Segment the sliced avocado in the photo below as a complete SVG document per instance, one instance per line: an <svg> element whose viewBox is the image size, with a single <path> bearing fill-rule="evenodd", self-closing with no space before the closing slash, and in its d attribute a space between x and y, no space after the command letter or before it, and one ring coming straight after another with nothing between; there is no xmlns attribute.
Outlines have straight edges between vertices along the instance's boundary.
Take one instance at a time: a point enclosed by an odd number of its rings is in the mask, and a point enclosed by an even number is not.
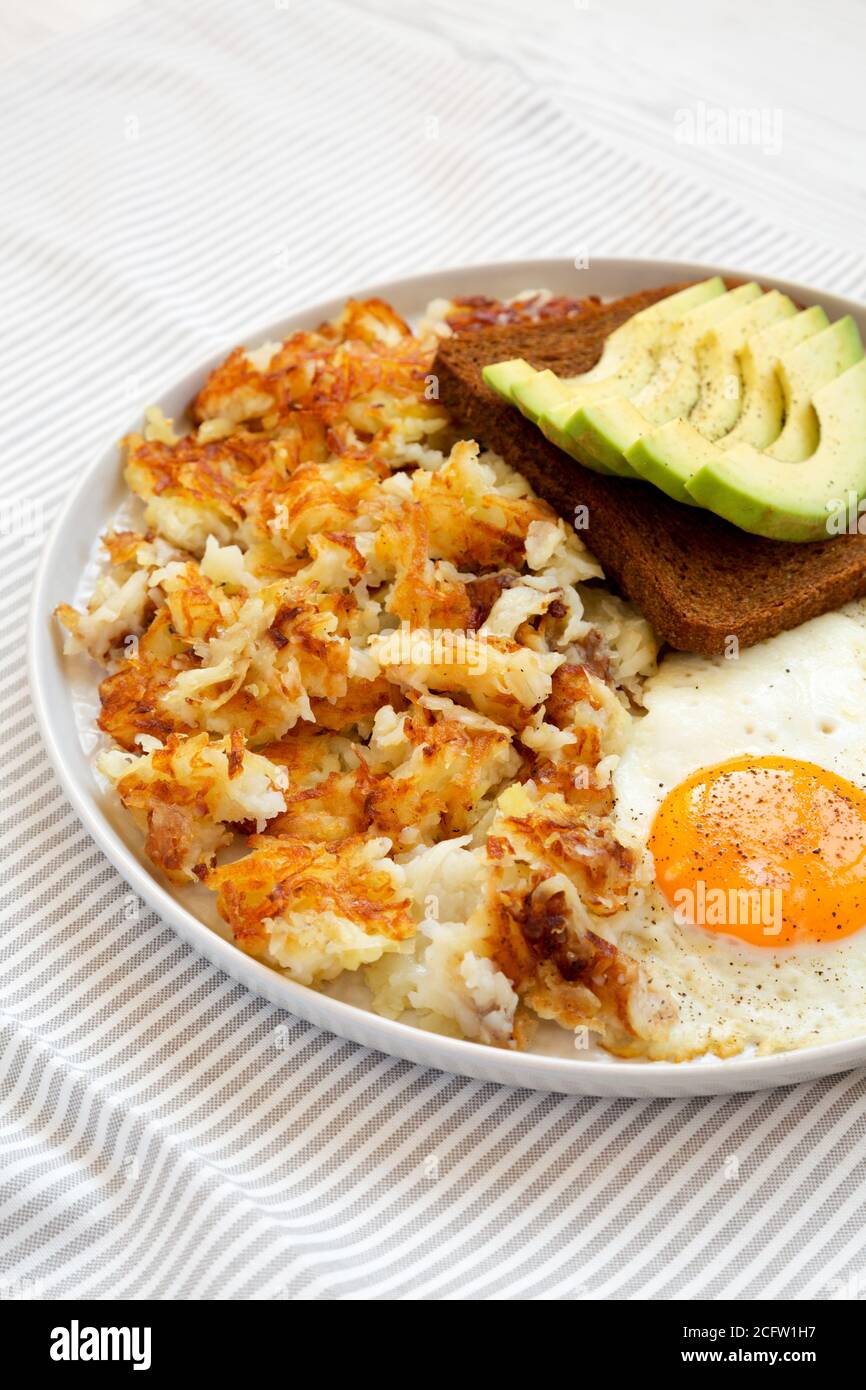
<svg viewBox="0 0 866 1390"><path fill-rule="evenodd" d="M548 414L540 424L545 433L563 448L565 438L574 441L574 456L591 468L590 459L604 460L606 471L626 476L640 475L640 470L630 459L630 450L656 424L688 414L698 397L701 381L696 346L713 327L762 296L756 283L742 286L696 308L665 332L657 373L646 387L629 400L617 394L596 402L583 403L572 413L564 406ZM683 489L678 490L678 500L689 501Z"/></svg>
<svg viewBox="0 0 866 1390"><path fill-rule="evenodd" d="M809 338L779 361L778 371L785 400L785 423L779 436L768 451L773 457L786 462L798 462L811 456L818 446L820 435L813 399L818 390L857 363L864 356L858 326L850 316L846 316L823 331Z"/></svg>
<svg viewBox="0 0 866 1390"><path fill-rule="evenodd" d="M536 374L534 368L522 358L518 358L485 366L482 371L482 377L485 383L505 399L511 402L512 398L512 389L515 384Z"/></svg>
<svg viewBox="0 0 866 1390"><path fill-rule="evenodd" d="M714 277L668 297L634 315L607 337L599 361L588 371L577 376L561 378L548 369L513 381L510 386L512 400L528 418L535 422L566 402L608 394L612 391L629 396L647 382L655 369L654 349L660 334L696 307L725 294L725 286L720 277Z"/></svg>
<svg viewBox="0 0 866 1390"><path fill-rule="evenodd" d="M743 400L740 415L734 427L718 441L722 449L736 443L748 443L759 449L766 449L779 437L784 419L784 396L777 368L779 357L830 325L825 311L817 305L788 318L751 337L739 355Z"/></svg>
<svg viewBox="0 0 866 1390"><path fill-rule="evenodd" d="M700 390L701 378L696 349L707 333L731 315L762 296L761 288L753 282L728 292L723 296L694 310L683 319L682 323L670 331L667 342L660 356L656 372L645 388L634 399L634 403L651 423L661 424L668 420L687 416L696 403Z"/></svg>
<svg viewBox="0 0 866 1390"><path fill-rule="evenodd" d="M565 381L550 369L545 369L514 383L511 394L511 400L527 418L536 423L540 414L560 404L564 397L566 386Z"/></svg>
<svg viewBox="0 0 866 1390"><path fill-rule="evenodd" d="M538 402L552 405L565 397L562 393L555 397L558 386L565 387L615 371L628 358L630 338L637 346L637 336L653 325L668 322L708 299L724 293L724 284L719 276L697 284L664 299L633 316L606 340L601 359L590 371L577 377L559 378L551 371L539 372L523 359L519 358L487 365L481 372L485 383L506 399L515 403L514 388L525 383L529 386L537 378L543 378L542 385L545 393ZM538 414L531 392L522 408L529 418L534 420ZM636 334L634 324L639 326Z"/></svg>
<svg viewBox="0 0 866 1390"><path fill-rule="evenodd" d="M819 444L820 432L813 402L815 392L863 357L863 352L856 324L848 317L812 336L778 360L777 370L785 397L793 409L779 437L765 452L772 458L785 462L797 462L810 455L802 451L811 443L811 455ZM645 433L631 444L625 457L636 472L678 501L685 502L694 497L688 486L691 476L714 458L702 449L702 437L690 419L676 419ZM741 446L732 443L731 450Z"/></svg>
<svg viewBox="0 0 866 1390"><path fill-rule="evenodd" d="M703 438L686 419L674 419L644 433L633 442L628 451L628 458L636 473L679 502L693 505L697 499L688 491L686 484L695 472L716 459L721 452L718 445Z"/></svg>
<svg viewBox="0 0 866 1390"><path fill-rule="evenodd" d="M628 399L615 397L607 402L603 401L579 407L568 419L568 433L562 433L562 447L585 466L614 475L634 478L640 476L625 458L625 448L647 431L647 421Z"/></svg>
<svg viewBox="0 0 866 1390"><path fill-rule="evenodd" d="M788 297L777 291L770 291L725 318L722 323L711 329L697 345L697 356L700 375L700 385L698 398L688 417L690 423L707 439L716 440L729 433L739 418L744 396L739 356L751 337L772 325L796 315L796 307Z"/></svg>
<svg viewBox="0 0 866 1390"><path fill-rule="evenodd" d="M640 323L669 323L679 319L686 313L705 302L720 296L727 291L721 276L713 276L707 280L690 285L682 290L667 296L635 314L609 336L608 343L614 342L629 324ZM604 353L598 365L604 360Z"/></svg>
<svg viewBox="0 0 866 1390"><path fill-rule="evenodd" d="M655 342L660 329L677 323L699 306L725 295L726 287L721 277L715 276L662 299L635 314L606 338L599 361L588 372L563 380L568 387L578 388L591 382L604 382L610 385L612 376L628 363L635 349L642 355L647 341Z"/></svg>
<svg viewBox="0 0 866 1390"><path fill-rule="evenodd" d="M704 441L707 458L689 480L688 489L695 501L745 530L770 538L789 541L813 541L835 533L832 521L843 515L847 505L866 496L866 360L860 361L817 390L812 400L821 437L812 456L798 462L780 460L742 444L723 451Z"/></svg>

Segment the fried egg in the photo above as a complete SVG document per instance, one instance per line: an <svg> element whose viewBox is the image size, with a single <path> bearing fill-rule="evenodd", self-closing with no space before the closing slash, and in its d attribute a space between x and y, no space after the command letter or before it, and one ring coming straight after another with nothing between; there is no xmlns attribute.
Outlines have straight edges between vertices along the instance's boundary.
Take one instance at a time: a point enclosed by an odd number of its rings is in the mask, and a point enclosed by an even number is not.
<svg viewBox="0 0 866 1390"><path fill-rule="evenodd" d="M866 1026L866 668L866 606L858 602L725 659L671 652L646 684L646 715L639 719L613 777L620 839L645 853L645 881L612 926L617 945L642 962L652 987L673 999L679 1020L650 1042L650 1056L680 1060L710 1051L726 1056L751 1047L765 1053L858 1035Z"/></svg>

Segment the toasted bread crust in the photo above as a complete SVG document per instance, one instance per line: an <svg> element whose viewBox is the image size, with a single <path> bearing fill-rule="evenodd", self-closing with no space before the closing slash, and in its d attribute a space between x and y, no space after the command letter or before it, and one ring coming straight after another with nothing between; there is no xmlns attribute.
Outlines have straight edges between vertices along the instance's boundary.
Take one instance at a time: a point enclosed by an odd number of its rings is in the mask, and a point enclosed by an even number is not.
<svg viewBox="0 0 866 1390"><path fill-rule="evenodd" d="M846 535L806 545L772 541L743 532L708 511L681 505L647 483L603 476L583 468L554 446L528 421L484 384L480 370L489 363L522 356L535 366L569 376L588 369L598 360L605 337L634 313L683 287L673 284L602 305L578 319L482 329L443 341L435 362L441 401L470 436L504 456L565 519L573 520L577 506L587 507L588 524L581 534L608 574L651 621L660 637L676 648L710 655L727 652L732 636L744 648L866 594L866 536Z"/></svg>

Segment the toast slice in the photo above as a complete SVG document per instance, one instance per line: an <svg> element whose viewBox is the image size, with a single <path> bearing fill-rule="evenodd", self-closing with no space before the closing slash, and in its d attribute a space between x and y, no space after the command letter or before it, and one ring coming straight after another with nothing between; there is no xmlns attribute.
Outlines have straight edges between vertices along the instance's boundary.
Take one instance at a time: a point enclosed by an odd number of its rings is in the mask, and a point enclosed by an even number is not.
<svg viewBox="0 0 866 1390"><path fill-rule="evenodd" d="M477 329L442 342L434 365L440 399L467 435L500 454L565 518L573 522L578 506L586 507L587 524L580 533L609 576L652 623L658 635L675 648L711 655L732 652L731 637L746 647L866 594L866 535L845 535L807 544L772 541L741 531L708 511L677 503L649 484L589 472L547 441L529 421L486 386L480 374L486 364L522 356L537 368L550 368L564 376L586 371L598 360L605 337L634 313L683 287L672 285L592 307L578 318Z"/></svg>

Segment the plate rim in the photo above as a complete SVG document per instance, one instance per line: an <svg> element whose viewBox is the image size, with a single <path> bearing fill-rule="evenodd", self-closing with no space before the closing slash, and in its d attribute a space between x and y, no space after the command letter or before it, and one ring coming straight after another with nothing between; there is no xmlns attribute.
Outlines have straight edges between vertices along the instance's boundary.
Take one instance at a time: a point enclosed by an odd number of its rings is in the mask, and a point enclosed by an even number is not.
<svg viewBox="0 0 866 1390"><path fill-rule="evenodd" d="M92 461L66 496L43 543L34 578L27 624L27 666L31 701L45 749L64 792L92 839L142 900L181 937L224 972L270 1002L315 1025L389 1055L456 1074L540 1090L615 1097L682 1097L750 1091L836 1074L866 1064L866 1035L770 1055L699 1059L688 1062L654 1062L599 1058L592 1061L524 1052L430 1032L302 985L242 952L178 902L158 878L139 863L73 769L53 725L48 698L48 662L64 662L46 594L62 536L98 475L116 463L116 440L140 424L140 411ZM646 271L648 275L703 278L715 274L755 280L793 294L819 299L862 319L866 310L854 301L809 286L744 269L653 257L594 257L589 268L613 275ZM467 263L394 278L352 291L354 299L418 292L431 281L527 275L524 287L534 286L533 275L554 272L586 273L565 256ZM265 340L296 320L320 322L340 309L348 295L292 309L281 318L232 332L233 341L247 345ZM183 375L151 392L154 403L206 375L228 350L224 347Z"/></svg>

